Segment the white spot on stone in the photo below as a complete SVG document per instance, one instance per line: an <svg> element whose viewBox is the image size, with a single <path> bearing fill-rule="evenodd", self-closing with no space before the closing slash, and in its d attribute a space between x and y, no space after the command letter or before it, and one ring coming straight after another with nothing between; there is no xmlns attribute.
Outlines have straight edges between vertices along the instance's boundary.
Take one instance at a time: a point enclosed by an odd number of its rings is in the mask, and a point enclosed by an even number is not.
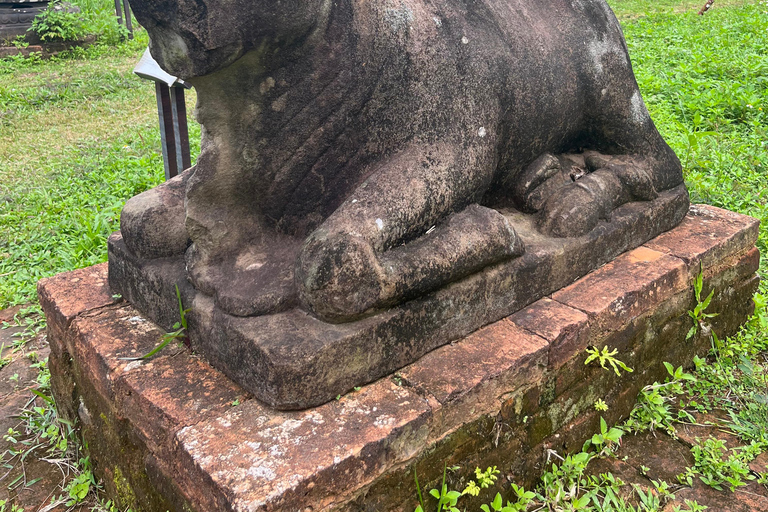
<svg viewBox="0 0 768 512"><path fill-rule="evenodd" d="M481 126L478 130L477 135L482 138L486 136L486 130L485 128Z"/></svg>
<svg viewBox="0 0 768 512"><path fill-rule="evenodd" d="M354 199L350 202L353 204L357 203L359 201L356 199Z"/></svg>
<svg viewBox="0 0 768 512"><path fill-rule="evenodd" d="M247 471L247 475L256 478L261 478L270 481L274 480L276 477L275 471L269 468L260 465L252 467Z"/></svg>
<svg viewBox="0 0 768 512"><path fill-rule="evenodd" d="M395 7L390 7L386 9L384 15L385 21L389 26L393 33L398 33L405 30L408 30L414 19L414 15L412 11L405 3L401 1L399 6Z"/></svg>
<svg viewBox="0 0 768 512"><path fill-rule="evenodd" d="M271 104L271 110L278 112L282 112L285 108L287 104L287 93L282 95L276 100Z"/></svg>
<svg viewBox="0 0 768 512"><path fill-rule="evenodd" d="M589 41L587 47L589 54L593 64L593 72L598 75L603 73L603 61L604 57L612 54L619 58L624 64L628 64L624 50L622 46L618 40L611 40L603 36L602 38Z"/></svg>
<svg viewBox="0 0 768 512"><path fill-rule="evenodd" d="M462 44L468 44L469 40L465 35L461 40Z"/></svg>
<svg viewBox="0 0 768 512"><path fill-rule="evenodd" d="M635 92L631 98L631 104L630 108L631 112L631 120L637 124L642 124L646 122L649 117L643 101L639 91L635 91Z"/></svg>
<svg viewBox="0 0 768 512"><path fill-rule="evenodd" d="M601 91L601 95L604 96L607 94L608 90L607 88L603 88Z"/></svg>
<svg viewBox="0 0 768 512"><path fill-rule="evenodd" d="M128 322L132 324L138 324L142 323L146 321L145 319L139 316L133 316L128 319Z"/></svg>
<svg viewBox="0 0 768 512"><path fill-rule="evenodd" d="M133 361L129 363L124 367L123 371L126 372L130 371L137 368L141 366L142 362L141 360L136 360L138 361Z"/></svg>
<svg viewBox="0 0 768 512"><path fill-rule="evenodd" d="M442 26L442 22L440 18L436 16L434 18L433 16L433 20L438 28Z"/></svg>
<svg viewBox="0 0 768 512"><path fill-rule="evenodd" d="M266 93L274 87L276 83L273 77L268 77L261 83L259 88L262 95L266 94Z"/></svg>
<svg viewBox="0 0 768 512"><path fill-rule="evenodd" d="M381 230L383 229L384 225L383 220L379 218L377 218L375 222L378 229Z"/></svg>

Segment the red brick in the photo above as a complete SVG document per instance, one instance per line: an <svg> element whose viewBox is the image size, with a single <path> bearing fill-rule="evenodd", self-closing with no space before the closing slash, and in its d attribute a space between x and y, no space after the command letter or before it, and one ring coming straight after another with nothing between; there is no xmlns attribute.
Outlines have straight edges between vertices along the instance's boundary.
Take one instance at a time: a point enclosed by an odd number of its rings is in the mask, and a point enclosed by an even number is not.
<svg viewBox="0 0 768 512"><path fill-rule="evenodd" d="M47 319L47 323L50 334L49 339L53 351L58 353L65 348L60 345L71 322L80 314L112 304L119 300L112 297L107 281L107 263L55 275L49 278L42 279L38 282L37 289L41 306Z"/></svg>
<svg viewBox="0 0 768 512"><path fill-rule="evenodd" d="M88 379L105 399L112 401L114 397L114 382L125 373L146 363L139 361L124 361L121 357L137 357L149 352L161 341L163 333L156 325L143 318L135 309L127 305L123 305L103 309L76 319L72 324L67 334L68 351L76 362L84 378Z"/></svg>
<svg viewBox="0 0 768 512"><path fill-rule="evenodd" d="M356 392L316 408L299 412L278 412L267 408L252 400L221 417L208 420L182 430L178 435L180 446L186 453L185 477L191 480L190 485L204 490L210 481L213 485L212 493L231 497L233 509L257 511L300 510L309 502L317 510L323 510L343 501L345 494L371 482L392 465L412 458L423 451L429 434L430 408L426 401L407 388L398 386L389 379L383 379Z"/></svg>
<svg viewBox="0 0 768 512"><path fill-rule="evenodd" d="M596 270L567 287L551 295L554 300L587 313L593 326L593 336L598 331L617 330L642 313L651 310L660 303L689 286L687 269L682 260L644 247L640 247L618 257L613 261Z"/></svg>
<svg viewBox="0 0 768 512"><path fill-rule="evenodd" d="M550 370L555 370L587 347L589 335L588 318L585 313L547 298L543 298L509 317L512 323L545 339L549 344L548 366Z"/></svg>
<svg viewBox="0 0 768 512"><path fill-rule="evenodd" d="M200 358L184 352L156 357L127 372L115 384L119 413L134 424L151 452L166 460L172 448L174 434L183 427L191 425L209 417L222 415L228 411L235 400L245 401L248 396L246 392Z"/></svg>
<svg viewBox="0 0 768 512"><path fill-rule="evenodd" d="M422 394L432 397L441 405L439 412L441 430L450 431L472 418L485 414L498 414L504 395L518 391L521 387L534 384L542 380L547 360L548 345L546 340L524 330L504 319L479 330L458 342L437 349L399 372L403 379Z"/></svg>
<svg viewBox="0 0 768 512"><path fill-rule="evenodd" d="M681 224L674 229L657 237L644 245L649 248L678 257L684 260L693 274L698 272L700 262L707 268L731 256L751 250L754 246L758 235L759 223L757 219L708 205L692 205L689 212Z"/></svg>

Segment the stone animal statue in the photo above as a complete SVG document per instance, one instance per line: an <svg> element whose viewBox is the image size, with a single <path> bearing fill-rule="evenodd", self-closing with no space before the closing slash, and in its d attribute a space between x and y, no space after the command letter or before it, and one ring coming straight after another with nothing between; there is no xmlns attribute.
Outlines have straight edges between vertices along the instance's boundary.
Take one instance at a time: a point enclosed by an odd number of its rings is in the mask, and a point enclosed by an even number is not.
<svg viewBox="0 0 768 512"><path fill-rule="evenodd" d="M196 115L203 128L202 151L195 166L178 177L127 202L120 224L127 248L139 259L159 259L185 253L187 277L198 292L214 298L218 307L231 316L260 316L298 307L327 323L349 322L429 292L504 260L519 257L526 250L504 210L512 208L533 215L538 231L551 238L585 236L624 203L653 200L660 192L676 188L685 195L680 162L658 133L639 94L620 26L604 0L131 0L136 17L149 32L151 53L165 70L193 84L198 96Z"/></svg>

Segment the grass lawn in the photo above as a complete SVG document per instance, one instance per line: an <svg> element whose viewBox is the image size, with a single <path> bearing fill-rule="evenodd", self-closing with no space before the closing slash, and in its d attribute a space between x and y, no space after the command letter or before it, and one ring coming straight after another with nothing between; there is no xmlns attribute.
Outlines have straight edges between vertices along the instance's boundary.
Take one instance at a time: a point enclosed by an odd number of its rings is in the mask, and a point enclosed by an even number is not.
<svg viewBox="0 0 768 512"><path fill-rule="evenodd" d="M134 41L79 50L50 61L12 59L0 61L0 308L35 301L35 284L39 278L106 260L106 237L117 228L121 207L128 198L161 182L163 173L153 85L132 75L132 68L147 45L146 34L141 30ZM706 0L609 0L623 25L639 86L658 128L682 160L692 199L757 217L762 223L758 245L764 255L768 253L768 5L767 1L717 0L705 17L696 14ZM750 446L752 456L768 450L768 405L764 351L768 348L768 320L759 317L738 336L721 344L708 360L699 361L694 379L677 388L682 395L705 396L707 407L732 413L742 427L742 440ZM83 0L82 4L100 13L92 23L104 23L110 0ZM643 423L643 410L655 397L643 395L631 429ZM199 125L190 123L193 160L199 149ZM762 260L760 273L768 277L768 260ZM716 453L716 447L701 445L699 452ZM765 307L761 294L756 299Z"/></svg>
<svg viewBox="0 0 768 512"><path fill-rule="evenodd" d="M146 32L139 31L135 40L116 46L97 46L49 61L0 60L0 308L35 301L35 282L42 277L106 260L106 236L117 229L120 210L127 199L159 183L164 177L154 90L153 84L134 75L131 71L147 45ZM199 149L199 126L189 117L193 157ZM187 96L191 113L194 104L194 93Z"/></svg>

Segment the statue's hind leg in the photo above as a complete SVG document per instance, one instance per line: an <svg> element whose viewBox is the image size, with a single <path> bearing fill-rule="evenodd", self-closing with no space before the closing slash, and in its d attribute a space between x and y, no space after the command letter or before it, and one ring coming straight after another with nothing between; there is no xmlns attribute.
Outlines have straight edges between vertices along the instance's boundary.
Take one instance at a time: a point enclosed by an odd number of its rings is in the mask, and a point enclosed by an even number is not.
<svg viewBox="0 0 768 512"><path fill-rule="evenodd" d="M679 218L687 211L687 193L683 187L677 187L683 183L682 169L678 158L660 135L652 121L639 92L629 63L612 54L604 63L605 73L597 74L591 88L593 92L589 104L593 106L586 120L585 132L589 134L588 143L592 151L585 154L585 175L556 187L549 187L547 199L539 202L539 227L544 232L557 237L576 236L589 232L600 219L608 219L612 210L630 201L651 201L661 192L673 189L686 199L680 202ZM518 202L529 202L534 190L518 191ZM535 169L526 171L535 175Z"/></svg>
<svg viewBox="0 0 768 512"><path fill-rule="evenodd" d="M491 179L491 151L468 152L445 146L413 146L383 163L305 242L296 264L296 282L303 307L323 320L337 322L352 320L372 309L389 306L433 290L493 263L522 254L523 248L513 228L500 213L476 204Z"/></svg>

